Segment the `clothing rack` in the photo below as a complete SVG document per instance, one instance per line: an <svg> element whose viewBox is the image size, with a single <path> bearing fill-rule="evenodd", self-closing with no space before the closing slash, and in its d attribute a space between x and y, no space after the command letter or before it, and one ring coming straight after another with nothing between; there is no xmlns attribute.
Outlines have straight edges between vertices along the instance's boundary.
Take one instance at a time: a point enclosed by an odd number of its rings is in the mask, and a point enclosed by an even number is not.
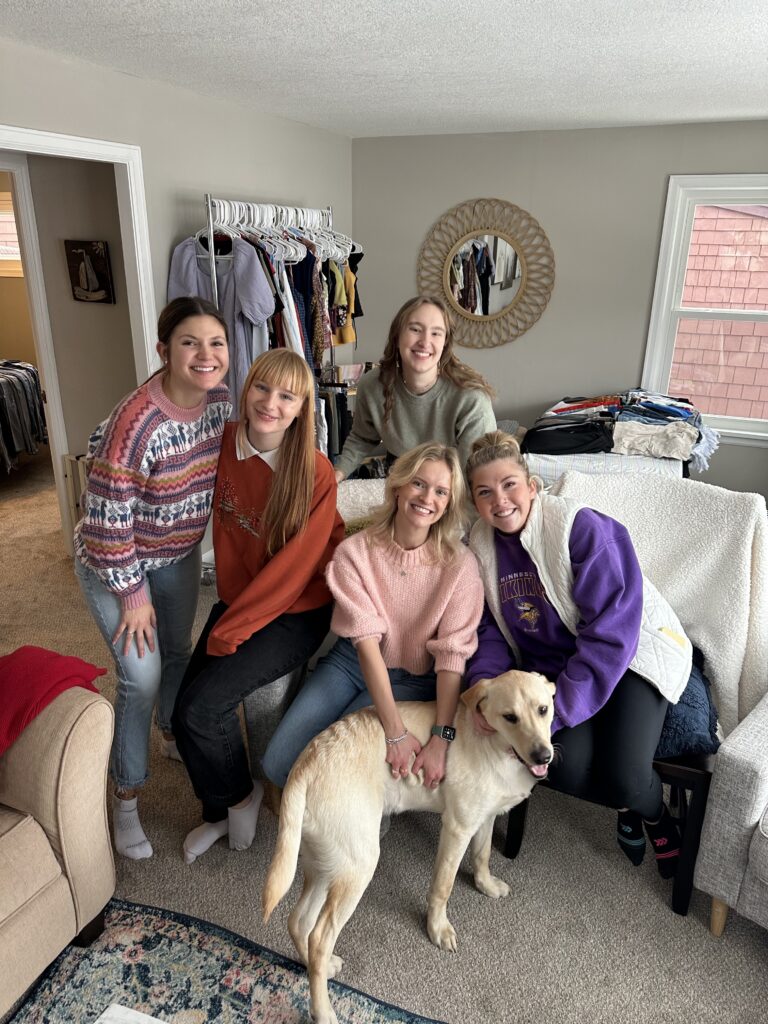
<svg viewBox="0 0 768 1024"><path fill-rule="evenodd" d="M333 231L333 212L331 206L321 209L285 206L277 204L254 203L237 200L224 200L215 198L209 193L205 193L206 216L208 235L208 257L213 303L218 308L218 289L216 275L216 258L213 240L216 226L238 227L247 216L255 226L278 230L290 227L300 229ZM334 347L332 343L329 350L330 366L335 367Z"/></svg>

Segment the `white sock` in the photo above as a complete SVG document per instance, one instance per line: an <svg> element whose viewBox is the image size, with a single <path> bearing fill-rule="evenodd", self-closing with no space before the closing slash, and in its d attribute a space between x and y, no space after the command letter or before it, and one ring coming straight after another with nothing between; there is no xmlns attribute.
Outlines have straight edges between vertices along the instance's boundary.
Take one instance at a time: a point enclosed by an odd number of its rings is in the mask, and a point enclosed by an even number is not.
<svg viewBox="0 0 768 1024"><path fill-rule="evenodd" d="M182 758L178 750L175 738L167 738L161 734L161 744L160 746L161 752L164 757L182 762Z"/></svg>
<svg viewBox="0 0 768 1024"><path fill-rule="evenodd" d="M137 797L128 800L122 799L115 795L113 799L113 826L115 847L118 853L130 859L143 859L151 857L153 853L153 849L145 834L140 822L137 807Z"/></svg>
<svg viewBox="0 0 768 1024"><path fill-rule="evenodd" d="M225 817L222 821L214 823L204 822L191 831L185 839L183 846L183 854L185 863L190 864L203 854L219 839L226 835L228 831L228 821Z"/></svg>
<svg viewBox="0 0 768 1024"><path fill-rule="evenodd" d="M248 849L251 845L255 836L258 816L263 794L263 786L261 782L254 782L254 786L249 803L238 809L230 807L228 811L229 831L229 841L230 849L241 851Z"/></svg>

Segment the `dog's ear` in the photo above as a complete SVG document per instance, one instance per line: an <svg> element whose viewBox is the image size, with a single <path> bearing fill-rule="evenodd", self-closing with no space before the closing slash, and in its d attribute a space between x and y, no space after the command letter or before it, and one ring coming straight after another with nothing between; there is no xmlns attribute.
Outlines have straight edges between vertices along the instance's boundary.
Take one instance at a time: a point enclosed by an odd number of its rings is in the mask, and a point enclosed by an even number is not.
<svg viewBox="0 0 768 1024"><path fill-rule="evenodd" d="M475 710L487 694L489 680L480 680L463 692L460 696L460 698L469 710Z"/></svg>
<svg viewBox="0 0 768 1024"><path fill-rule="evenodd" d="M552 681L543 677L547 685L550 689L553 698L557 691L556 684Z"/></svg>

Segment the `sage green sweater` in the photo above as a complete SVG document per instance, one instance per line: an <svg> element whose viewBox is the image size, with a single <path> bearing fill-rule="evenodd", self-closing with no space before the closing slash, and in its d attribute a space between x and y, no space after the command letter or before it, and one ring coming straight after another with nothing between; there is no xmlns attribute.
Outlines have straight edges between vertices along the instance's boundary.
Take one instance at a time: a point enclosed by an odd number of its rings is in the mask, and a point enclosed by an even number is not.
<svg viewBox="0 0 768 1024"><path fill-rule="evenodd" d="M457 447L463 468L469 455L472 443L479 436L496 429L496 421L490 399L484 391L473 388L461 388L442 376L426 394L417 396L408 392L399 377L395 381L394 402L389 421L384 423L384 395L377 368L364 375L358 385L352 429L346 440L341 454L334 468L343 472L346 477L358 467L365 458L375 453L382 444L388 453L398 456L427 440Z"/></svg>

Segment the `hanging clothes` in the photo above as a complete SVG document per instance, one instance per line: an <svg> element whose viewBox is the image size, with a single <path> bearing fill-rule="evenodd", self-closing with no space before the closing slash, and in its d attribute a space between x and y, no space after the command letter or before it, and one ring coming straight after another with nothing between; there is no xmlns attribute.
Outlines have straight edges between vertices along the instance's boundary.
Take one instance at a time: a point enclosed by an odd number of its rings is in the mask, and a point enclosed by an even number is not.
<svg viewBox="0 0 768 1024"><path fill-rule="evenodd" d="M239 237L232 237L231 242L231 255L215 257L218 307L228 326L230 343L230 367L227 380L233 400L233 418L237 418L238 399L252 361L251 357L255 326L264 324L275 310L275 300L254 247ZM198 295L211 301L213 297L209 268L208 250L196 237L190 237L181 242L174 251L171 261L168 286L168 299L191 295Z"/></svg>
<svg viewBox="0 0 768 1024"><path fill-rule="evenodd" d="M206 235L213 234L217 304L230 329L230 371L228 380L235 409L252 361L267 348L286 347L303 356L319 377L328 352L333 365L333 344L357 341L353 318L363 315L357 284L357 269L364 253L347 236L332 230L331 211L222 200L206 195L208 230L184 241L174 250L169 278L168 299L194 293L212 301L214 292ZM318 448L327 452L328 428L325 402L319 399L316 383L316 431ZM334 404L334 440L344 436L349 411ZM221 242L228 248L222 253Z"/></svg>

